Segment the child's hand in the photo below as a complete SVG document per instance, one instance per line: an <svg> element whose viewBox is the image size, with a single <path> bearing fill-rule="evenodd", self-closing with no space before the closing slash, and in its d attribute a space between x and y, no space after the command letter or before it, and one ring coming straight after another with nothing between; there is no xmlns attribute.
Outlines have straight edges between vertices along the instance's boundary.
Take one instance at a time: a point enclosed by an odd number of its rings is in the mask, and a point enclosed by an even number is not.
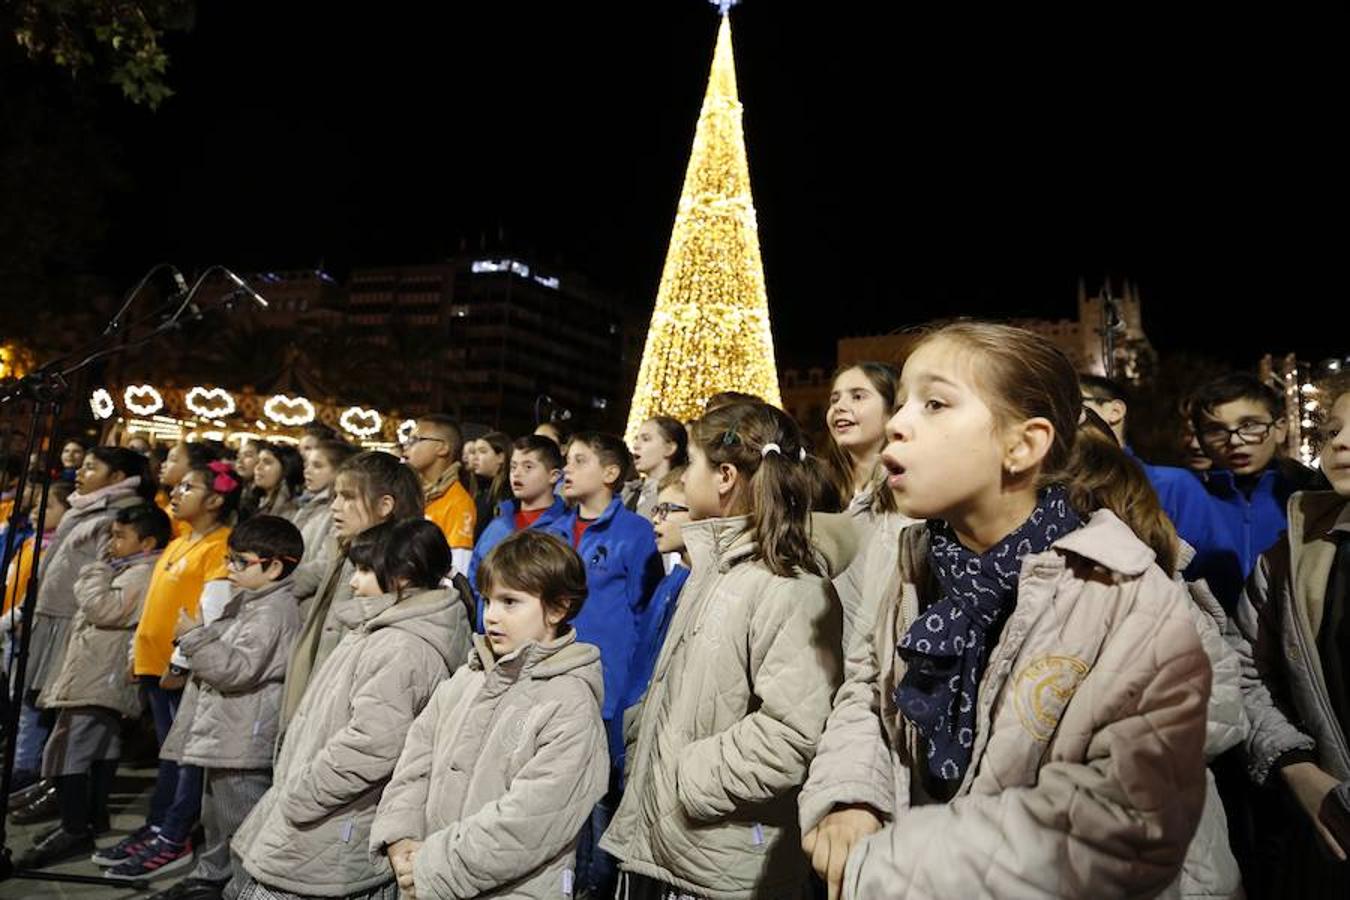
<svg viewBox="0 0 1350 900"><path fill-rule="evenodd" d="M415 888L413 880L413 867L415 856L423 842L410 839L401 839L388 847L388 857L395 872L400 890L404 896L415 899Z"/></svg>
<svg viewBox="0 0 1350 900"><path fill-rule="evenodd" d="M1339 780L1312 763L1297 763L1283 767L1280 771L1287 784L1304 810L1327 849L1340 861L1345 861L1347 857L1346 851L1320 818L1319 813L1323 802L1329 793L1338 786Z"/></svg>
<svg viewBox="0 0 1350 900"><path fill-rule="evenodd" d="M202 619L199 617L190 617L185 610L180 609L174 631L174 639L178 640L186 633L202 625Z"/></svg>
<svg viewBox="0 0 1350 900"><path fill-rule="evenodd" d="M824 817L818 825L803 836L802 846L818 876L826 882L829 900L836 900L841 896L842 880L849 853L858 840L881 829L883 823L869 806L857 806L837 809Z"/></svg>

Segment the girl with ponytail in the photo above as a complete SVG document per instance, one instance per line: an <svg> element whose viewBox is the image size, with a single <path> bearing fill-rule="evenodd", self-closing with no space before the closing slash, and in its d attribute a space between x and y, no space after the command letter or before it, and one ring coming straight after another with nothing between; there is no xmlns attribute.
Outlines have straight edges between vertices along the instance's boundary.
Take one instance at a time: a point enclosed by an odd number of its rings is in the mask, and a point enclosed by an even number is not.
<svg viewBox="0 0 1350 900"><path fill-rule="evenodd" d="M800 897L809 891L795 812L795 795L804 779L841 676L839 604L810 534L811 508L821 489L816 462L807 456L799 427L786 414L763 403L739 402L711 411L692 426L683 484L691 521L681 528L692 569L677 604L644 701L626 717L637 722L636 746L629 750L626 794L600 846L621 861L621 897L642 898L684 894L700 897Z"/></svg>

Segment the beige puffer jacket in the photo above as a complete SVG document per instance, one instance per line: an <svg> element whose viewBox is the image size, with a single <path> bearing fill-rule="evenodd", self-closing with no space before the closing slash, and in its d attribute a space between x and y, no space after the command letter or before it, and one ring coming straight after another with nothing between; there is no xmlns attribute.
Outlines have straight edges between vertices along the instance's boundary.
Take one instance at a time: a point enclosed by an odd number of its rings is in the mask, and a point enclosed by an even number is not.
<svg viewBox="0 0 1350 900"><path fill-rule="evenodd" d="M294 577L295 593L300 602L301 630L293 644L288 663L283 693L281 727L284 732L299 706L311 679L322 667L328 656L340 641L345 630L337 615L337 610L352 601L351 579L355 569L333 538L331 553L298 567ZM316 575L320 567L324 571Z"/></svg>
<svg viewBox="0 0 1350 900"><path fill-rule="evenodd" d="M194 673L160 753L161 758L209 768L232 769L271 769L277 735L282 687L290 646L299 630L299 613L288 578L255 591L234 591L218 620L185 633L178 643Z"/></svg>
<svg viewBox="0 0 1350 900"><path fill-rule="evenodd" d="M1223 637L1229 627L1226 613L1206 583L1202 580L1185 583L1192 601L1191 613L1203 647L1211 665L1212 680L1206 727L1205 756L1208 762L1247 739L1249 724L1242 704L1240 659L1238 654ZM1228 822L1213 773L1207 769L1205 805L1196 834L1191 843L1175 891L1186 900L1227 900L1244 896L1239 868L1229 843ZM1183 571L1195 554L1183 541L1176 570Z"/></svg>
<svg viewBox="0 0 1350 900"><path fill-rule="evenodd" d="M331 486L305 500L290 516L291 521L301 531L304 547L302 563L307 563L329 554L330 548L335 549L335 541L331 540L333 491Z"/></svg>
<svg viewBox="0 0 1350 900"><path fill-rule="evenodd" d="M917 521L898 512L890 513L873 512L870 502L862 503L860 498L870 499L870 492L856 496L849 512L862 548L853 561L833 582L842 607L843 619L842 627L844 654L847 660L853 641L869 642L874 627L877 604L864 602L863 589L870 572L893 570L898 562L899 533Z"/></svg>
<svg viewBox="0 0 1350 900"><path fill-rule="evenodd" d="M745 517L696 521L682 528L693 569L681 594L638 717L638 735L625 794L600 847L618 858L623 869L664 881L694 895L732 900L757 896L790 897L804 893L808 883L795 814L796 792L804 779L840 679L840 612L833 588L825 577L802 573L792 579L776 575L752 558L756 548Z"/></svg>
<svg viewBox="0 0 1350 900"><path fill-rule="evenodd" d="M973 761L953 801L921 805L916 733L895 707L894 691L904 671L894 649L930 592L927 527L914 525L900 534L899 566L865 586L864 596L881 598L871 650L858 641L800 802L802 829L809 830L839 804L868 804L881 814L886 827L854 846L844 878L844 897L1130 897L1158 895L1176 881L1204 805L1206 713L1211 675L1184 589L1154 565L1152 552L1113 513L1099 510L1079 529L1023 561L1017 604L989 658L980 690Z"/></svg>
<svg viewBox="0 0 1350 900"><path fill-rule="evenodd" d="M386 859L372 860L368 851L370 830L381 795L392 773L409 727L449 672L450 659L465 659L469 645L469 629L463 605L446 589L416 593L396 603L395 595L346 598L334 611L346 634L313 678L285 735L274 769L274 783L238 830L231 846L250 875L265 886L308 896L340 897L389 884L394 877Z"/></svg>
<svg viewBox="0 0 1350 900"><path fill-rule="evenodd" d="M159 555L158 551L138 558L133 564L117 568L104 561L89 563L82 568L74 584L76 607L60 672L46 685L39 698L39 706L50 708L97 706L114 710L124 716L135 718L141 714L141 699L138 686L128 681L128 656L155 563Z"/></svg>
<svg viewBox="0 0 1350 900"><path fill-rule="evenodd" d="M1231 637L1242 658L1244 703L1252 728L1246 747L1250 777L1259 784L1266 784L1282 756L1295 750L1315 753L1317 765L1342 782L1335 795L1350 810L1350 737L1344 733L1331 705L1318 646L1318 634L1323 621L1326 590L1334 564L1338 541L1350 539L1350 500L1328 491L1295 493L1288 501L1288 530L1282 539L1262 554L1239 599Z"/></svg>
<svg viewBox="0 0 1350 900"><path fill-rule="evenodd" d="M386 846L404 838L424 841L414 860L414 884L419 897L561 898L568 894L578 834L595 804L605 794L609 774L606 735L600 712L603 684L598 647L576 642L574 630L548 644L530 644L497 661L483 636L477 636L468 662L440 687L410 730L393 777L382 798L372 831L370 848L374 859L384 856Z"/></svg>
<svg viewBox="0 0 1350 900"><path fill-rule="evenodd" d="M101 560L109 540L109 526L119 509L145 502L137 493L141 479L132 477L88 495L72 494L71 507L63 517L50 544L42 553L27 673L27 689L40 689L62 669L71 621L77 610L74 585L84 566Z"/></svg>

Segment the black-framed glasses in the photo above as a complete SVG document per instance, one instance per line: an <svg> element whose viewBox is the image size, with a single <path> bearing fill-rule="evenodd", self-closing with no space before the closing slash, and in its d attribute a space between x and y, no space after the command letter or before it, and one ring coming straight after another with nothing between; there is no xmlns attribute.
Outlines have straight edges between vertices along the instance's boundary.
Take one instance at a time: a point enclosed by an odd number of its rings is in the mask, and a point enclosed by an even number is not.
<svg viewBox="0 0 1350 900"><path fill-rule="evenodd" d="M665 521L672 513L689 512L689 506L671 502L663 502L657 504L653 509L653 521L658 522Z"/></svg>
<svg viewBox="0 0 1350 900"><path fill-rule="evenodd" d="M1198 435L1201 442L1214 446L1222 446L1228 444L1233 436L1237 436L1240 442L1245 445L1254 445L1263 442L1277 422L1273 420L1268 422L1249 421L1231 429L1216 424L1206 425L1199 430Z"/></svg>
<svg viewBox="0 0 1350 900"><path fill-rule="evenodd" d="M432 441L444 443L449 443L444 439L432 436L427 436L415 435L410 437L405 446L409 448L421 442Z"/></svg>
<svg viewBox="0 0 1350 900"><path fill-rule="evenodd" d="M299 561L295 558L289 556L267 557L259 557L255 559L249 559L237 553L229 553L226 557L227 568L233 571L241 572L256 564L265 567L274 561L294 563Z"/></svg>

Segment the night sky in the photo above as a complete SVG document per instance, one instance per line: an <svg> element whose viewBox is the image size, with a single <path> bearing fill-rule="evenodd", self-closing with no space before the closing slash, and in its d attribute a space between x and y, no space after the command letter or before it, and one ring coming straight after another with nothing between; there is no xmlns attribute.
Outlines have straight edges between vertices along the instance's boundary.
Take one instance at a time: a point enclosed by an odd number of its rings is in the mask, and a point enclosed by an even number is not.
<svg viewBox="0 0 1350 900"><path fill-rule="evenodd" d="M1050 14L1021 5L937 13L920 4L811 4L750 0L732 13L737 60L768 289L782 361L832 361L834 340L953 314L1073 316L1077 278L1130 277L1142 286L1147 331L1162 351L1185 349L1249 366L1267 349L1313 358L1348 349L1343 276L1344 71L1330 22L1255 17L1230 5L1202 13L1103 11ZM717 13L700 0L648 0L619 4L388 4L200 3L194 31L170 38L172 98L155 114L108 96L99 115L131 177L128 188L109 199L110 232L98 264L122 285L162 258L188 269L219 261L247 271L325 265L342 277L352 266L431 262L485 232L575 265L636 307L651 308L712 52Z"/></svg>

